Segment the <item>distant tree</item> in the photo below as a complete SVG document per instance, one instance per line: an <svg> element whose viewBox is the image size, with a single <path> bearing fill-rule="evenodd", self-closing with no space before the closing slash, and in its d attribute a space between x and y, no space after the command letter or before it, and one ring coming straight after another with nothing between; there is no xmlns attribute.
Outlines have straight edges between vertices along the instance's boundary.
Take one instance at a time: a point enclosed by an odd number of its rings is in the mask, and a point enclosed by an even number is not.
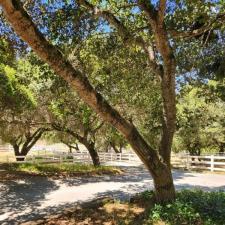
<svg viewBox="0 0 225 225"><path fill-rule="evenodd" d="M43 133L47 130L43 124L43 119L42 115L39 110L43 110L43 107L40 107L34 94L30 87L24 84L21 80L20 66L23 66L16 59L13 51L7 50L8 42L1 40L0 47L2 51L6 52L0 59L0 137L4 142L8 142L12 145L14 150L15 156L26 156L30 150L41 137ZM19 161L23 161L25 157L21 157L16 159Z"/></svg>
<svg viewBox="0 0 225 225"><path fill-rule="evenodd" d="M0 106L1 110L0 115L0 135L1 139L5 142L9 142L13 146L14 150L15 156L26 156L29 151L34 145L41 137L41 136L46 130L40 126L40 113L38 113L37 104L36 100L33 95L31 91L25 86L19 83L18 79L16 77L16 70L8 66L4 66L4 71L1 71L0 82ZM24 160L24 158L18 158L18 160Z"/></svg>
<svg viewBox="0 0 225 225"><path fill-rule="evenodd" d="M177 108L178 110L178 130L175 137L175 148L178 151L186 150L192 155L199 155L203 152L218 152L223 153L225 145L225 126L224 119L225 103L220 97L220 92L216 92L215 89L218 85L218 82L210 80L206 83L202 83L196 82L191 85L187 85L182 88L179 95Z"/></svg>
<svg viewBox="0 0 225 225"><path fill-rule="evenodd" d="M100 162L98 154L96 147L96 132L100 129L103 124L92 110L91 110L78 99L75 93L73 93L66 91L68 92L64 92L57 93L60 95L55 95L59 99L52 99L51 112L52 113L51 120L52 127L57 131L63 133L59 136L66 134L73 138L73 143L79 142L85 146L89 153L95 166L99 166ZM68 144L68 136L63 142ZM73 145L69 145L70 147Z"/></svg>

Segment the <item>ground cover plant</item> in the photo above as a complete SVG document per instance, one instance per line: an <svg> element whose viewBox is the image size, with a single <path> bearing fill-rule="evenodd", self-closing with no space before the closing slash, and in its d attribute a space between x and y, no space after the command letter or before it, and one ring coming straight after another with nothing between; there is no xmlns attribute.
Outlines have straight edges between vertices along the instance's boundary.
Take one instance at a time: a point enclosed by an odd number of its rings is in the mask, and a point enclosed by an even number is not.
<svg viewBox="0 0 225 225"><path fill-rule="evenodd" d="M225 218L225 192L204 192L201 190L184 190L177 193L176 201L170 204L160 205L155 205L150 211L148 215L147 224L153 224L157 221L162 221L168 224L174 225L187 224L193 224L216 225L220 225L224 224Z"/></svg>

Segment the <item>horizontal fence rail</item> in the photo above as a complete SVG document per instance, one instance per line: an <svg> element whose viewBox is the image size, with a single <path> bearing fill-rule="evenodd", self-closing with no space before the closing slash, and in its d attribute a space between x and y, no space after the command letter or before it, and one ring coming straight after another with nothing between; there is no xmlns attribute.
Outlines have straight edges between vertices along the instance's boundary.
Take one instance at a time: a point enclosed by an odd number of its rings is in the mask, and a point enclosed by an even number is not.
<svg viewBox="0 0 225 225"><path fill-rule="evenodd" d="M193 156L188 154L184 154L182 155L173 155L172 158L172 165L174 165L178 167L183 167L188 169L192 169L209 170L213 172L214 171L224 171L225 173L225 155L209 155L197 156Z"/></svg>
<svg viewBox="0 0 225 225"><path fill-rule="evenodd" d="M79 152L69 153L58 150L51 153L47 152L35 154L31 154L26 156L20 156L6 155L3 161L1 159L0 161L5 162L28 163L61 163L65 162L76 163L92 163L92 161L89 152ZM190 170L192 169L196 169L214 171L225 171L225 155L212 155L194 156L187 154L172 154L171 162L174 167L183 168ZM140 164L141 162L137 155L133 153L109 153L99 152L99 158L101 163L112 162L127 162L136 163Z"/></svg>
<svg viewBox="0 0 225 225"><path fill-rule="evenodd" d="M57 153L47 154L35 154L24 156L9 156L7 155L5 160L3 161L10 163L10 162L21 163L44 163L59 162L63 163L64 162L71 162L90 163L93 161L92 160L89 153L87 152L66 153L62 153L58 152ZM101 163L108 162L116 162L114 161L122 162L120 161L129 162L141 162L140 160L135 154L131 153L117 153L119 154L111 153L99 153L99 158Z"/></svg>

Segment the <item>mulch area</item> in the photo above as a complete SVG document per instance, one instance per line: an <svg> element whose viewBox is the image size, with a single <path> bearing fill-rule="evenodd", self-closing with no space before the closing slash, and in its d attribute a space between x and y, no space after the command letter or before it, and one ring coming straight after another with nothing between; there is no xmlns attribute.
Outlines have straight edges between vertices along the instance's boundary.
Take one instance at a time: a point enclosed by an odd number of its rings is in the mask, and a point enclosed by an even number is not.
<svg viewBox="0 0 225 225"><path fill-rule="evenodd" d="M35 221L31 221L21 224L24 225L119 225L123 224L142 225L144 224L145 212L153 205L149 201L148 204L144 203L138 200L131 204L120 202L116 202L110 198L100 198L102 199L97 199L91 202L85 203L78 205L73 208L65 209L65 211L58 215L51 215L39 220Z"/></svg>

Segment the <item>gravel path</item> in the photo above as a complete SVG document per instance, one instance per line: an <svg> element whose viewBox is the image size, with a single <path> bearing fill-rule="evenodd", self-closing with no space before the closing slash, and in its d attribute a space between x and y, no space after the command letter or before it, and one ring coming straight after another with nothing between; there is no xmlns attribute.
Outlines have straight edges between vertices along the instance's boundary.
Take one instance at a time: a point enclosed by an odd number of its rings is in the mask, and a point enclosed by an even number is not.
<svg viewBox="0 0 225 225"><path fill-rule="evenodd" d="M120 199L128 199L133 194L144 190L153 188L153 182L148 172L142 167L125 166L125 174L118 176L110 176L86 178L71 178L60 180L54 180L43 177L28 177L18 180L9 181L2 183L0 180L0 224L4 225L19 224L32 219L41 218L46 215L55 212L59 213L59 212L67 207L71 207L76 203L84 201L92 200L99 197L108 196ZM174 171L173 173L176 189L189 188L200 188L207 191L224 190L225 192L225 175L205 173L192 173L188 172Z"/></svg>

